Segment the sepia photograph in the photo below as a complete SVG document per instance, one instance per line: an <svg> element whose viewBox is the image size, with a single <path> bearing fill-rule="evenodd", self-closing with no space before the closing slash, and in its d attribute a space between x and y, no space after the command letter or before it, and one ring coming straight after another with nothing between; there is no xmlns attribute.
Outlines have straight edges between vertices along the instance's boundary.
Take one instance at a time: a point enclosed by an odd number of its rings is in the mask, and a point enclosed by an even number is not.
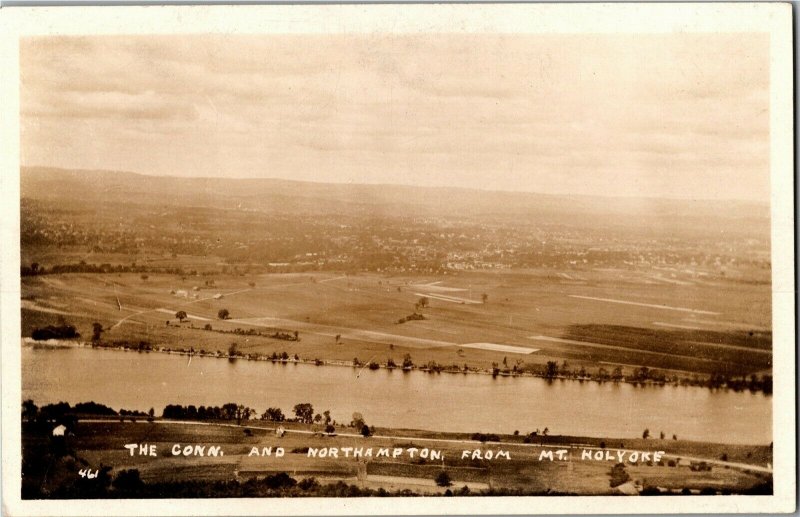
<svg viewBox="0 0 800 517"><path fill-rule="evenodd" d="M3 160L4 199L3 308L3 496L19 499L19 515L36 510L58 515L78 500L95 511L141 513L187 511L218 515L237 507L197 506L196 499L240 501L257 513L314 513L318 497L337 502L324 513L531 513L533 500L565 505L553 512L794 510L795 482L791 9L787 4L231 6L224 7L9 9L2 20L16 29L3 40L4 89L17 100L3 129L15 154ZM163 499L179 500L176 508L149 505ZM13 444L14 468L5 461L8 443ZM276 507L251 501L273 497Z"/></svg>

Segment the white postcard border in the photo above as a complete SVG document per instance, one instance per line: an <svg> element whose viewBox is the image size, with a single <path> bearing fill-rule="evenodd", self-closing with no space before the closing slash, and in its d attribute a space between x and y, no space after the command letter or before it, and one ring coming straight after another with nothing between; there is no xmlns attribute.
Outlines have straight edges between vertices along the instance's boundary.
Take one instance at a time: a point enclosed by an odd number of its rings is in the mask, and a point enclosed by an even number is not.
<svg viewBox="0 0 800 517"><path fill-rule="evenodd" d="M0 175L2 198L0 233L0 317L2 344L2 505L7 515L233 515L240 514L285 515L322 515L620 513L793 512L796 492L795 465L795 352L792 88L792 49L791 4L783 3L626 4L471 4L206 6L78 7L3 8L0 12L0 51L2 108ZM409 33L438 32L457 33L587 33L755 32L771 34L770 75L771 178L774 376L773 413L774 445L774 496L704 496L682 497L522 497L310 499L257 499L20 501L20 407L19 148L19 37L29 35L172 34Z"/></svg>

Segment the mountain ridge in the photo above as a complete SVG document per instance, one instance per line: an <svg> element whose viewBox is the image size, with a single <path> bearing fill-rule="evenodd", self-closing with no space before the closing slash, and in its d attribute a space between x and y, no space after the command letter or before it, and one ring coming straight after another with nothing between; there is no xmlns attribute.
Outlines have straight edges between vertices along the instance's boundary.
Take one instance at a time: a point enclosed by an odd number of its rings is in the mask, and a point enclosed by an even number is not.
<svg viewBox="0 0 800 517"><path fill-rule="evenodd" d="M94 203L111 202L133 202L137 203L253 210L262 212L299 213L355 213L390 216L401 214L428 217L534 218L554 222L573 222L599 216L611 217L618 224L634 226L645 220L658 220L660 224L669 224L670 219L683 224L700 224L705 220L744 220L762 224L769 221L769 206L755 201L723 200L692 200L661 198L642 198L547 194L527 192L490 191L459 187L437 187L383 184L324 183L274 178L191 178L172 176L152 176L134 172L51 168L45 167L22 167L20 171L21 198L69 202L81 200Z"/></svg>

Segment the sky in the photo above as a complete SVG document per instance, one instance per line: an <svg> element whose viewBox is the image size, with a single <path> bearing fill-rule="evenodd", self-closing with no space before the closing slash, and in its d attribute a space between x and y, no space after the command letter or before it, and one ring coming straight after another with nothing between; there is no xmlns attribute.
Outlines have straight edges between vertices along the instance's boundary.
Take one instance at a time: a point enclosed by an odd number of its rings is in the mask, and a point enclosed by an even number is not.
<svg viewBox="0 0 800 517"><path fill-rule="evenodd" d="M117 170L169 176L264 177L314 181L447 186L560 194L716 199L769 200L769 35L750 34L538 35L460 34L263 35L28 37L21 42L21 161L24 166Z"/></svg>

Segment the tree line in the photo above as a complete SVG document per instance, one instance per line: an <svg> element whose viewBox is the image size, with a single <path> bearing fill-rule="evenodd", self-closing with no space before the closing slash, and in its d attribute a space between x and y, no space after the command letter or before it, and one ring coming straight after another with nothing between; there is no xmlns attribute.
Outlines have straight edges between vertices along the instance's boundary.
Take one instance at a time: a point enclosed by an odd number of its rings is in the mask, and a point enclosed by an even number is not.
<svg viewBox="0 0 800 517"><path fill-rule="evenodd" d="M109 263L97 264L91 264L84 261L70 264L57 264L53 265L48 268L42 265L37 262L33 262L30 266L21 266L20 271L21 277L30 276L71 273L95 273L99 274L120 273L152 273L171 274L184 276L188 273L179 267L157 267L138 265L134 264L128 265L117 264L113 265Z"/></svg>

